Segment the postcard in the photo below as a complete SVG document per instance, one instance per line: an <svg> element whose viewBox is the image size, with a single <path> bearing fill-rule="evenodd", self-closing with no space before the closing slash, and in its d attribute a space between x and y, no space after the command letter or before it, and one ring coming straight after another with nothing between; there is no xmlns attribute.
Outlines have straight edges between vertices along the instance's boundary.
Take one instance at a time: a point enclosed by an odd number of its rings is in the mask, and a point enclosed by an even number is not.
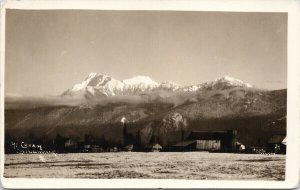
<svg viewBox="0 0 300 190"><path fill-rule="evenodd" d="M1 14L1 182L4 188L195 188L293 188L299 186L299 96L299 23L299 1L282 1L133 1L7 1L2 3Z"/></svg>

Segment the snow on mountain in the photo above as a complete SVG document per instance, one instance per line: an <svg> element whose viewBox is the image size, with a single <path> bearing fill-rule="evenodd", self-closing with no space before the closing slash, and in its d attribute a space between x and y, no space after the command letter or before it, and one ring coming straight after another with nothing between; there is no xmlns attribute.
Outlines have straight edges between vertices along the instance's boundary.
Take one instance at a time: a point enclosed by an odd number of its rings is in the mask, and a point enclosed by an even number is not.
<svg viewBox="0 0 300 190"><path fill-rule="evenodd" d="M63 93L64 97L65 95L74 96L80 95L103 96L111 96L129 94L140 92L150 91L159 87L159 83L156 82L147 76L138 76L120 81L109 76L95 73L90 73L88 77L82 82L73 86L72 88Z"/></svg>
<svg viewBox="0 0 300 190"><path fill-rule="evenodd" d="M124 85L122 82L115 79L107 75L105 75L94 73L90 73L88 77L82 82L73 86L74 87L70 89L63 93L63 95L87 95L85 94L94 95L114 96L116 91L122 91L124 87Z"/></svg>
<svg viewBox="0 0 300 190"><path fill-rule="evenodd" d="M231 87L245 87L249 88L254 87L251 84L247 83L229 76L224 76L219 78L218 78L211 82L207 83L206 82L203 86L216 89L223 89Z"/></svg>
<svg viewBox="0 0 300 190"><path fill-rule="evenodd" d="M153 81L150 77L146 76L138 76L128 79L126 79L122 81L125 86L125 89L128 90L135 90L142 91L142 92L147 90L151 90L158 87L160 85L157 82Z"/></svg>
<svg viewBox="0 0 300 190"><path fill-rule="evenodd" d="M195 85L185 86L179 89L180 91L185 92L194 92L202 89L211 90L219 90L236 87L245 87L250 88L254 86L250 85L252 84L246 83L238 79L236 79L232 77L227 76L223 76L223 77L218 78L211 82L207 82Z"/></svg>
<svg viewBox="0 0 300 190"><path fill-rule="evenodd" d="M201 84L197 85L193 85L182 87L180 90L183 92L193 92L197 91L202 88L203 85Z"/></svg>
<svg viewBox="0 0 300 190"><path fill-rule="evenodd" d="M162 82L159 86L159 88L169 90L173 90L174 91L179 89L181 87L179 85L173 82Z"/></svg>
<svg viewBox="0 0 300 190"><path fill-rule="evenodd" d="M147 76L137 76L127 79L121 81L113 78L107 75L100 74L94 73L90 73L86 79L82 82L73 86L72 88L63 93L63 96L67 95L72 96L76 95L103 96L128 95L143 92L148 92L156 90L163 90L181 92L194 92L203 89L223 89L235 87L244 87L251 88L251 85L240 80L227 76L222 77L215 80L211 82L194 85L184 86L182 87L175 83L171 82L165 82L159 83L153 80Z"/></svg>
<svg viewBox="0 0 300 190"><path fill-rule="evenodd" d="M103 75L94 73L91 73L84 81L78 84L74 85L74 87L70 90L74 91L78 91L86 89L88 87L100 88L104 86L106 86L108 89L113 90L113 88L122 88L122 86L123 84L119 81L107 75Z"/></svg>

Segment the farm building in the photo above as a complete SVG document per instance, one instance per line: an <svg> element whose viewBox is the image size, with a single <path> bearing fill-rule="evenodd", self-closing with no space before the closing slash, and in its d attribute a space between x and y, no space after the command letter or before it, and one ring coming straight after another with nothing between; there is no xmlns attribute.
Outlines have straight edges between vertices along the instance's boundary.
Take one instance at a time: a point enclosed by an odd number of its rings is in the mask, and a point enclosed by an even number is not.
<svg viewBox="0 0 300 190"><path fill-rule="evenodd" d="M231 130L226 131L192 131L187 140L178 143L172 146L172 150L177 151L221 151L225 152L234 151L236 148L236 136L237 132L232 130Z"/></svg>
<svg viewBox="0 0 300 190"><path fill-rule="evenodd" d="M91 152L92 147L90 146L92 145L87 144L85 145L83 145L83 152Z"/></svg>
<svg viewBox="0 0 300 190"><path fill-rule="evenodd" d="M203 150L203 151L207 150L212 151L220 151L221 149L221 141L219 140L193 140L189 141L182 141L172 146L172 149L175 151L199 151Z"/></svg>
<svg viewBox="0 0 300 190"><path fill-rule="evenodd" d="M156 143L155 144L149 145L145 147L145 149L146 151L159 152L162 150L162 146Z"/></svg>
<svg viewBox="0 0 300 190"><path fill-rule="evenodd" d="M286 144L284 144L285 142L286 135L281 134L278 134L274 135L268 140L267 145L267 149L272 152L281 153L285 153L286 151Z"/></svg>
<svg viewBox="0 0 300 190"><path fill-rule="evenodd" d="M240 152L244 152L246 148L245 145L241 144L243 143L237 142L236 143L236 151Z"/></svg>
<svg viewBox="0 0 300 190"><path fill-rule="evenodd" d="M133 144L129 144L131 145L128 145L124 147L124 151L131 152L132 151L134 147Z"/></svg>
<svg viewBox="0 0 300 190"><path fill-rule="evenodd" d="M91 150L93 152L103 152L103 148L102 148L98 145L92 145Z"/></svg>

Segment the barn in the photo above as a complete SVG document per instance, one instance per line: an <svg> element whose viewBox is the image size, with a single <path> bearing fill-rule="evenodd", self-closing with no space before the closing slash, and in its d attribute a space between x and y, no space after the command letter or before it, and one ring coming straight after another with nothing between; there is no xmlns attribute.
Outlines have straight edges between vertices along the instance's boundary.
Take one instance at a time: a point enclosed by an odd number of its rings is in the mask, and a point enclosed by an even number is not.
<svg viewBox="0 0 300 190"><path fill-rule="evenodd" d="M226 131L192 131L187 139L176 144L172 146L172 150L175 151L211 151L230 152L235 151L236 147L236 139L237 131L233 130L230 130Z"/></svg>

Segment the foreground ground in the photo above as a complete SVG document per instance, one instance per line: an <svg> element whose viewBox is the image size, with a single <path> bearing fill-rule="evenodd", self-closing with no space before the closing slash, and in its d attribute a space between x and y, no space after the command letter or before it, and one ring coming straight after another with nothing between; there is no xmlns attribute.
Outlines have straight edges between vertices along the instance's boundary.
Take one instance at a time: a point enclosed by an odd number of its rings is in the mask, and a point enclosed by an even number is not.
<svg viewBox="0 0 300 190"><path fill-rule="evenodd" d="M74 154L23 154L5 155L5 164L4 177L13 178L11 177L34 178L127 178L142 178L165 179L210 179L208 180L221 179L228 180L233 179L240 180L244 179L255 180L284 180L285 174L285 155L232 154L226 153L187 152L183 153L169 153L171 152L155 153L119 152L121 153L96 153L84 154L80 153Z"/></svg>

